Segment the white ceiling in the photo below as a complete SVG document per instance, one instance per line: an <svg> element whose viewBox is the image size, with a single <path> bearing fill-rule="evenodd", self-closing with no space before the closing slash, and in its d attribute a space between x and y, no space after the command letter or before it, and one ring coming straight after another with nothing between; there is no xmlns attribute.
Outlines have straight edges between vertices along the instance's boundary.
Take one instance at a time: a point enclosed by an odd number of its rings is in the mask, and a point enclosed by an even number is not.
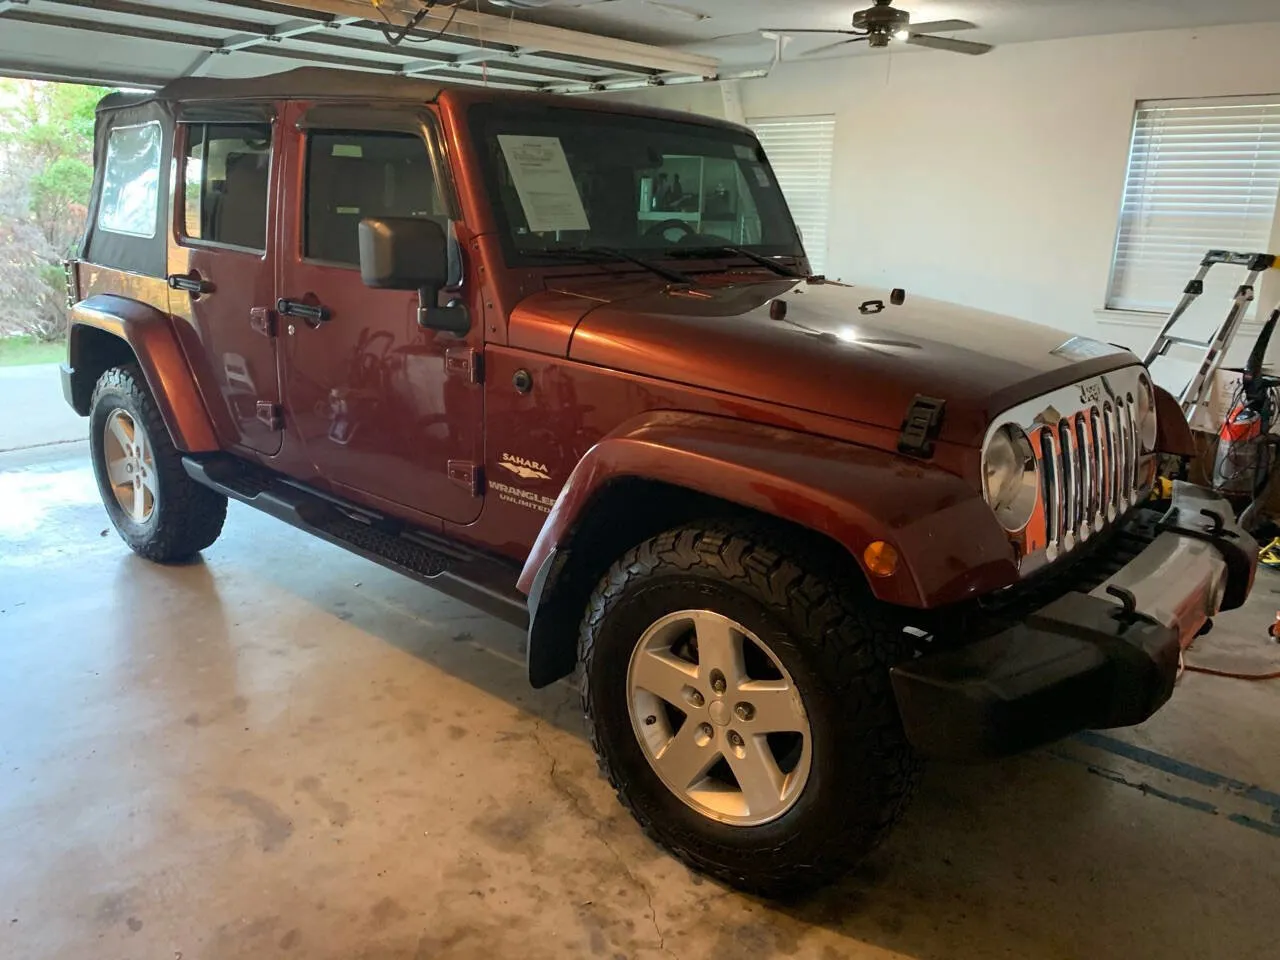
<svg viewBox="0 0 1280 960"><path fill-rule="evenodd" d="M529 89L578 91L693 80L766 66L774 44L760 35L761 29L848 28L854 11L871 0L550 0L507 0L532 6L500 6L480 0L438 0L416 32L417 43L388 44L379 28L374 0L0 0L0 73L140 86L156 85L180 75L254 76L317 63L363 70ZM1280 0L896 0L918 22L963 18L979 25L961 38L996 44L1094 34L1280 20ZM783 59L795 59L838 38L797 36L788 40ZM422 0L379 0L386 15L401 23ZM852 44L822 56L877 56L864 44Z"/></svg>
<svg viewBox="0 0 1280 960"><path fill-rule="evenodd" d="M771 53L771 44L755 32L767 27L848 29L854 11L872 5L869 0L609 0L553 0L550 6L518 11L520 17L650 43L682 46L716 55L728 63L763 62ZM997 44L1089 35L1280 20L1280 0L896 0L894 5L909 12L915 22L962 18L980 26L955 37ZM796 38L787 42L786 58L839 38ZM879 55L859 43L839 50L835 55ZM701 21L674 11L673 7L710 16Z"/></svg>
<svg viewBox="0 0 1280 960"><path fill-rule="evenodd" d="M652 78L695 80L716 75L718 64L713 58L541 25L477 12L471 0L456 6L438 3L403 41L401 28L420 6L413 0L384 0L379 8L368 0L0 0L0 74L138 86L154 86L179 76L252 77L309 65L324 65L416 77L537 90L648 82Z"/></svg>

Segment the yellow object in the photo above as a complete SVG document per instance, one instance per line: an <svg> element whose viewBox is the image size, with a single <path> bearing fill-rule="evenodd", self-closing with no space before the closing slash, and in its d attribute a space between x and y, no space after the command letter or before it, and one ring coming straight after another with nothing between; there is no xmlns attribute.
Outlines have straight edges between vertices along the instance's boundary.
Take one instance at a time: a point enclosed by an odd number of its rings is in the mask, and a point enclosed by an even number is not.
<svg viewBox="0 0 1280 960"><path fill-rule="evenodd" d="M1173 483L1170 478L1161 476L1156 479L1149 497L1150 500L1156 501L1170 499L1172 498Z"/></svg>
<svg viewBox="0 0 1280 960"><path fill-rule="evenodd" d="M864 561L869 572L878 577L889 577L896 572L899 559L899 554L893 546L883 541L874 541L865 548L863 557Z"/></svg>
<svg viewBox="0 0 1280 960"><path fill-rule="evenodd" d="M1259 554L1259 562L1269 567L1280 567L1280 537L1275 538L1262 549Z"/></svg>

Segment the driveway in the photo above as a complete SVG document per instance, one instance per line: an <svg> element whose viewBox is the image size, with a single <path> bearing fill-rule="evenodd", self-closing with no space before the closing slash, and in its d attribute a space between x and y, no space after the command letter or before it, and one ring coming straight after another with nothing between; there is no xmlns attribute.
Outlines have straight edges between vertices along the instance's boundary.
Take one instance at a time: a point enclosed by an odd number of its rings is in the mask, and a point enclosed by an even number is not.
<svg viewBox="0 0 1280 960"><path fill-rule="evenodd" d="M63 398L57 364L39 364L27 366L0 367L0 452L85 439L87 423L69 407Z"/></svg>

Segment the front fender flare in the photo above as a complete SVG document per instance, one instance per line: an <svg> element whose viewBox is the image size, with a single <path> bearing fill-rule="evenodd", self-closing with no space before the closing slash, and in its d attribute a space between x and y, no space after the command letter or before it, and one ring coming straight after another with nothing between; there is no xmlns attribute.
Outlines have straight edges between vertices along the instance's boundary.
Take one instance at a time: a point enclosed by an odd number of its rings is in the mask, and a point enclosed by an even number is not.
<svg viewBox="0 0 1280 960"><path fill-rule="evenodd" d="M1019 574L1013 549L979 492L958 477L926 463L824 437L720 417L679 412L659 412L633 422L593 446L573 470L546 521L520 576L519 588L529 595L540 571L554 553L566 546L596 495L615 479L642 478L689 489L815 530L845 547L864 570L863 553L870 542L884 539L897 549L902 560L896 573L888 577L866 576L871 590L879 600L905 606L931 609L1013 583Z"/></svg>
<svg viewBox="0 0 1280 960"><path fill-rule="evenodd" d="M96 328L124 340L135 355L175 447L184 452L211 452L219 449L219 442L174 329L172 317L154 307L136 300L108 294L99 294L77 303L71 309L72 365L77 365L75 343L77 326Z"/></svg>

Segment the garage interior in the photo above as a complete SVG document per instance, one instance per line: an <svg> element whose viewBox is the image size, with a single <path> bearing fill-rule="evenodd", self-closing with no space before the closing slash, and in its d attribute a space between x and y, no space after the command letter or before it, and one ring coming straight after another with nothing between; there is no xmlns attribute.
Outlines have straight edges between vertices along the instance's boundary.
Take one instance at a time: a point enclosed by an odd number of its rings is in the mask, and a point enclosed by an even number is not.
<svg viewBox="0 0 1280 960"><path fill-rule="evenodd" d="M1079 735L1020 757L982 766L930 764L905 820L868 862L839 884L791 903L750 898L692 872L647 839L600 776L583 728L576 681L529 689L521 631L233 502L224 536L195 563L163 568L133 555L108 526L89 461L84 422L36 375L0 379L20 405L0 418L0 956L18 958L642 958L1275 957L1277 934L1269 913L1280 890L1280 683L1187 672L1169 705L1142 726ZM1249 105L1249 127L1220 134L1234 164L1212 227L1232 249L1280 249L1280 13L1272 0L901 0L916 22L962 19L978 25L953 36L995 46L981 57L906 46L817 49L839 39L785 31L846 29L858 4L828 0L621 0L438 4L392 45L417 3L343 0L0 0L0 75L150 89L181 76L250 77L311 65L637 103L729 119L758 130L819 272L846 283L885 286L1033 321L1144 353L1189 274L1172 273L1122 211L1144 197L1150 171L1135 162L1135 119L1173 106ZM1280 616L1280 575L1260 566L1252 597L1191 647L1188 663L1227 675L1264 676L1280 671L1280 646L1267 632ZM1269 272L1225 366L1240 365L1280 295L1280 271ZM1220 320L1238 277L1209 288L1190 321L1203 329ZM1216 434L1231 397L1224 385L1192 426Z"/></svg>

